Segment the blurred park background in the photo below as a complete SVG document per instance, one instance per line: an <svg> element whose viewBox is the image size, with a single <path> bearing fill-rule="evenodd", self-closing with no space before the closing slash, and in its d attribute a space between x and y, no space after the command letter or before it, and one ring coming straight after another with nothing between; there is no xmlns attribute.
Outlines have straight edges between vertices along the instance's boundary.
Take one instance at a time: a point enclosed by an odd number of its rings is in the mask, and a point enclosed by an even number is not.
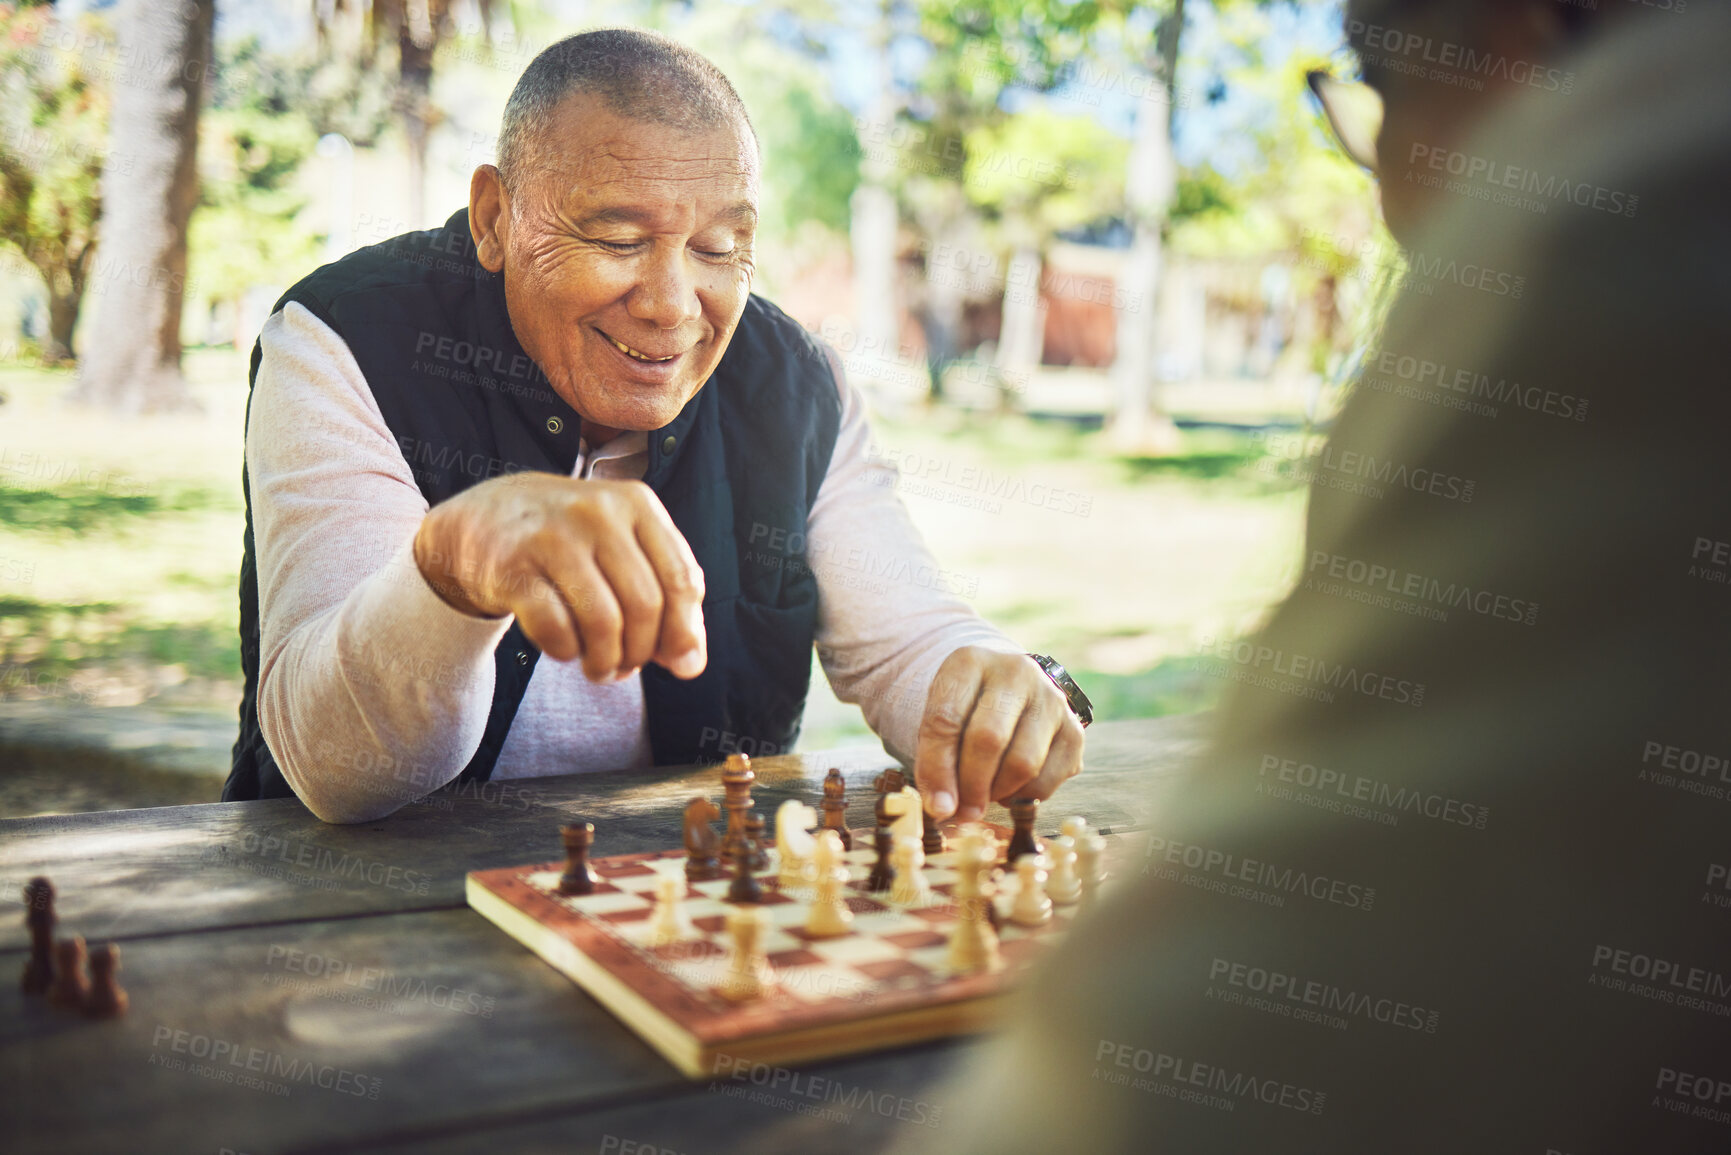
<svg viewBox="0 0 1731 1155"><path fill-rule="evenodd" d="M763 143L766 179L756 287L833 345L873 405L878 454L899 468L903 498L959 589L1022 644L1066 661L1107 719L1203 710L1222 689L1198 671L1202 640L1245 633L1297 577L1307 464L1390 285L1407 274L1378 224L1371 181L1335 151L1303 81L1309 67L1350 68L1338 0L828 0L649 2L454 0L89 0L0 7L0 790L0 815L16 815L214 800L226 771L241 688L236 627L247 359L277 295L317 265L405 231L435 225L466 203L470 171L492 159L504 99L527 62L551 41L589 26L632 24L662 30L714 58L742 92ZM835 701L817 677L802 746L809 750L873 740L856 711Z"/></svg>

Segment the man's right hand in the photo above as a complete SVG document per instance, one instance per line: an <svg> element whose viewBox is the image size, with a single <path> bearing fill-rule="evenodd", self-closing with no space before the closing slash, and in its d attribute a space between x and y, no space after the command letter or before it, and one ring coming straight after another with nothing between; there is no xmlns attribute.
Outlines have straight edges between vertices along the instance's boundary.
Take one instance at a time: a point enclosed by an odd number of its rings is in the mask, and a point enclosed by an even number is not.
<svg viewBox="0 0 1731 1155"><path fill-rule="evenodd" d="M474 617L514 615L528 638L547 656L563 661L581 657L585 675L592 681L624 679L652 660L682 678L695 678L706 667L707 653L703 616L704 576L690 548L655 494L640 481L579 480L548 473L524 472L487 480L434 507L424 519L413 544L416 563L426 581L449 605Z"/></svg>

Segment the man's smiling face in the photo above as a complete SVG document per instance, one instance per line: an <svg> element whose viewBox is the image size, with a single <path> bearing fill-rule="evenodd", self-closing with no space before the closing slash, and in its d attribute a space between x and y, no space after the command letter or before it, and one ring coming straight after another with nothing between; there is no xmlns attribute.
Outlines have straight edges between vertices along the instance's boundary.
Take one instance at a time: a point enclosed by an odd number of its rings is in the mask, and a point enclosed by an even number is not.
<svg viewBox="0 0 1731 1155"><path fill-rule="evenodd" d="M471 180L471 223L483 266L503 273L506 301L515 334L561 396L584 417L592 446L621 430L652 430L668 424L684 407L716 367L743 312L751 283L760 180L754 142L743 124L690 131L621 116L599 97L577 92L563 100L512 191L504 192L497 170L484 165Z"/></svg>

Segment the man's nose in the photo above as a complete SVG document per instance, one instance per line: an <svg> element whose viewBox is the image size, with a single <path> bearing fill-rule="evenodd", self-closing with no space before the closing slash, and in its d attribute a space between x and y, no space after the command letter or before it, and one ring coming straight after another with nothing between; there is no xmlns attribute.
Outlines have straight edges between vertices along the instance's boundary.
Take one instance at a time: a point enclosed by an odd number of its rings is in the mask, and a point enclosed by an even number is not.
<svg viewBox="0 0 1731 1155"><path fill-rule="evenodd" d="M669 251L658 245L641 268L641 274L627 301L628 312L635 318L665 329L672 329L701 316L701 307L687 252L681 247Z"/></svg>

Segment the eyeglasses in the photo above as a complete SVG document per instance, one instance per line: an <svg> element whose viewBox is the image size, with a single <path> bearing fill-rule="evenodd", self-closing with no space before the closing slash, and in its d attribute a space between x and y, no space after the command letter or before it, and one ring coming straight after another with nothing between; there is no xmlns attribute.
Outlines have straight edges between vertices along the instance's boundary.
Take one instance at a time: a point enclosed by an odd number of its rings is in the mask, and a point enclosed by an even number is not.
<svg viewBox="0 0 1731 1155"><path fill-rule="evenodd" d="M1308 86L1317 99L1342 150L1349 159L1374 174L1378 167L1376 143L1384 118L1384 105L1381 95L1369 85L1362 82L1341 80L1325 70L1311 70L1306 77Z"/></svg>

